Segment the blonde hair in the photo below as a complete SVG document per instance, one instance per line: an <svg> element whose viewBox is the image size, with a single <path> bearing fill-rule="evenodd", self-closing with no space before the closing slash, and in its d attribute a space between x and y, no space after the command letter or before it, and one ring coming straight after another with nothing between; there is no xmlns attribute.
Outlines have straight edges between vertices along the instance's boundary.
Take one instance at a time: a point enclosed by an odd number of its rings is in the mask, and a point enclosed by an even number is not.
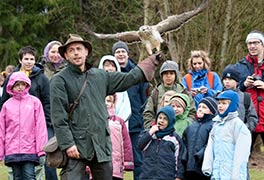
<svg viewBox="0 0 264 180"><path fill-rule="evenodd" d="M209 53L206 52L202 50L193 50L195 51L191 51L191 56L188 60L188 69L194 71L194 69L192 65L193 63L193 58L196 58L201 57L204 63L204 69L205 69L209 70L211 65L211 61L209 57Z"/></svg>
<svg viewBox="0 0 264 180"><path fill-rule="evenodd" d="M164 106L165 98L165 97L169 97L169 99L178 92L175 91L173 90L169 90L165 92L162 97L159 105L160 108Z"/></svg>

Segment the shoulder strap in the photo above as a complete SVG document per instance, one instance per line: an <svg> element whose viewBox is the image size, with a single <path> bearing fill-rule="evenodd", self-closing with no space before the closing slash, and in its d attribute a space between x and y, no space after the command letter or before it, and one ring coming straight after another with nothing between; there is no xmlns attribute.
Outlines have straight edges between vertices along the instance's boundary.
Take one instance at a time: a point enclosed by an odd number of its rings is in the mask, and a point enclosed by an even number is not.
<svg viewBox="0 0 264 180"><path fill-rule="evenodd" d="M245 124L247 121L247 116L249 112L250 101L251 99L249 98L251 98L249 93L245 92L244 93L244 100L245 114Z"/></svg>
<svg viewBox="0 0 264 180"><path fill-rule="evenodd" d="M69 112L68 114L70 121L72 117L72 114L78 103L80 98L84 91L87 84L88 77L88 73L86 73L86 76L80 92L78 96L74 101L74 102L70 104Z"/></svg>
<svg viewBox="0 0 264 180"><path fill-rule="evenodd" d="M214 87L214 73L212 71L208 71L208 76L207 74L208 81L212 90Z"/></svg>
<svg viewBox="0 0 264 180"><path fill-rule="evenodd" d="M214 85L214 73L212 71L208 71L208 76L207 74L208 81L210 85L210 88L213 89ZM185 79L186 77L186 82L188 91L190 91L190 90L192 86L192 76L189 72L187 75L186 73Z"/></svg>
<svg viewBox="0 0 264 180"><path fill-rule="evenodd" d="M158 98L159 90L156 88L154 88L152 92L151 96L153 103L154 111L155 115L157 112L158 102Z"/></svg>
<svg viewBox="0 0 264 180"><path fill-rule="evenodd" d="M189 72L187 75L186 73L185 79L186 77L187 90L190 91L192 86L192 76Z"/></svg>

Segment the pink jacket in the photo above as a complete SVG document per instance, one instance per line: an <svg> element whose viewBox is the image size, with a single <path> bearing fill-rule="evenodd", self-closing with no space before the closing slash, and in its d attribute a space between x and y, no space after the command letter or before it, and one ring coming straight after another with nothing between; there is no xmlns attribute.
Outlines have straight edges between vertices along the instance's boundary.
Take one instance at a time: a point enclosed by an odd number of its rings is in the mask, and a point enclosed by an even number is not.
<svg viewBox="0 0 264 180"><path fill-rule="evenodd" d="M22 72L14 72L11 76L8 83L7 87L7 91L12 97L5 102L2 108L0 115L0 160L2 160L4 156L16 154L36 154L39 156L46 154L42 151L43 146L46 144L48 139L46 123L43 108L41 103L39 99L33 96L28 93L31 83L29 78ZM27 82L28 85L24 91L20 93L13 93L12 88L16 81L22 81Z"/></svg>
<svg viewBox="0 0 264 180"><path fill-rule="evenodd" d="M111 135L112 149L112 153L113 173L113 177L123 178L123 171L126 170L133 170L134 168L134 162L132 148L131 142L127 128L123 119L117 116L113 115L112 114L109 118L109 124Z"/></svg>

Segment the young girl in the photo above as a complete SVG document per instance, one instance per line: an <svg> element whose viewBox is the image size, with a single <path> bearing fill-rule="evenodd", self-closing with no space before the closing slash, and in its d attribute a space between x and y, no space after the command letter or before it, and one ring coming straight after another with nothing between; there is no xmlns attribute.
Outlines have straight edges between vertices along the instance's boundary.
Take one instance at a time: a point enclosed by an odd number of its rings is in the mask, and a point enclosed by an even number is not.
<svg viewBox="0 0 264 180"><path fill-rule="evenodd" d="M111 134L112 150L113 175L113 180L122 180L124 175L124 170L133 170L134 168L134 162L132 150L132 147L129 135L127 128L123 119L115 115L114 116L115 110L116 95L111 95L106 97L106 105L108 110L109 116L109 126Z"/></svg>
<svg viewBox="0 0 264 180"><path fill-rule="evenodd" d="M190 99L188 95L180 93L177 93L173 95L170 100L170 104L173 108L175 112L177 121L176 122L174 125L174 127L177 133L182 137L182 135L184 131L193 121L193 119L189 117L190 107Z"/></svg>
<svg viewBox="0 0 264 180"><path fill-rule="evenodd" d="M140 175L140 179L149 180L159 179L174 180L179 180L183 179L183 171L184 171L181 159L184 151L184 146L182 141L179 135L175 131L174 127L175 121L175 112L171 106L163 106L158 112L156 117L155 124L149 130L143 131L140 138L139 137L138 146L143 152L143 159L142 170Z"/></svg>
<svg viewBox="0 0 264 180"><path fill-rule="evenodd" d="M247 180L247 166L248 160L250 153L251 140L251 136L250 132L247 127L239 117L237 111L239 103L239 96L235 91L231 90L227 90L222 92L217 96L218 102L218 115L212 120L215 122L209 136L208 144L207 144L204 155L204 160L202 166L202 171L205 175L210 176L211 174L211 179L219 180L226 179Z"/></svg>
<svg viewBox="0 0 264 180"><path fill-rule="evenodd" d="M33 96L28 93L31 83L30 79L22 72L14 72L11 76L8 82L7 87L7 91L12 97L4 103L0 115L0 161L4 158L6 166L10 166L12 168L14 175L14 179L35 179L35 167L39 162L39 157L46 154L42 151L43 146L47 143L48 136L47 135L47 130L45 118L43 109L41 103L39 99Z"/></svg>
<svg viewBox="0 0 264 180"><path fill-rule="evenodd" d="M217 102L214 98L210 97L206 97L201 100L198 106L197 112L196 115L196 121L194 121L191 125L186 128L183 134L183 141L187 149L187 155L184 159L186 165L185 174L185 180L210 180L210 177L204 176L201 169L202 167L203 156L208 139L210 130L212 129L213 122L212 120L215 116L217 112Z"/></svg>

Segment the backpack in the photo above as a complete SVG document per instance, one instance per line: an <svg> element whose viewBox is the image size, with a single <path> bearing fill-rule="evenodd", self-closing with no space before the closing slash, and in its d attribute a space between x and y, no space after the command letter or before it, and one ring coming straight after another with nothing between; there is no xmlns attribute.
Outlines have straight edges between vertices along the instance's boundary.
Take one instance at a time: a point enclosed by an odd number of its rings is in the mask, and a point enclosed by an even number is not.
<svg viewBox="0 0 264 180"><path fill-rule="evenodd" d="M214 85L214 72L210 71L208 71L207 78L210 85L210 88L213 89ZM192 74L188 73L187 75L186 73L185 79L186 77L186 82L188 91L190 91L192 86Z"/></svg>

